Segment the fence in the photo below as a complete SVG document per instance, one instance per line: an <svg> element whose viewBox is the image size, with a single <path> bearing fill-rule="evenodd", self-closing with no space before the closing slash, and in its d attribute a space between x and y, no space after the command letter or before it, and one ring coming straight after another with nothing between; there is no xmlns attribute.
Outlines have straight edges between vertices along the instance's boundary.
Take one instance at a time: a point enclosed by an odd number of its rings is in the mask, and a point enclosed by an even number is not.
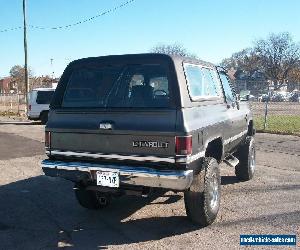
<svg viewBox="0 0 300 250"><path fill-rule="evenodd" d="M279 88L266 81L240 80L234 82L238 93L242 94L242 92L250 94L250 101L249 102L255 119L257 129L272 132L279 132L300 135L300 83L287 83Z"/></svg>
<svg viewBox="0 0 300 250"><path fill-rule="evenodd" d="M253 114L256 128L258 131L262 131L280 133L284 133L291 134L300 135L300 103L294 102L264 102L250 101L249 103Z"/></svg>
<svg viewBox="0 0 300 250"><path fill-rule="evenodd" d="M257 96L264 94L268 94L268 93L272 95L274 92L283 91L290 93L295 90L300 90L300 83L298 82L289 82L283 85L280 85L280 88L277 89L277 86L274 85L270 82L266 80L235 80L234 83L235 87L238 93L239 92L245 90L246 90L250 91L252 95Z"/></svg>
<svg viewBox="0 0 300 250"><path fill-rule="evenodd" d="M266 99L252 98L249 102L249 104L255 119L256 128L259 130L264 130L270 132L275 132L290 133L300 135L300 93L299 98L292 101L287 100L283 101L279 101L279 98L273 100L269 95ZM25 110L25 96L22 94L0 94L0 114L10 113L19 114L24 114Z"/></svg>
<svg viewBox="0 0 300 250"><path fill-rule="evenodd" d="M25 95L23 94L0 94L0 113L8 113L21 114L25 112L25 106L26 108L25 99Z"/></svg>
<svg viewBox="0 0 300 250"><path fill-rule="evenodd" d="M249 102L253 115L256 116L264 116L267 111L267 115L280 115L293 116L295 115L300 116L300 103L292 102L263 102L251 101Z"/></svg>

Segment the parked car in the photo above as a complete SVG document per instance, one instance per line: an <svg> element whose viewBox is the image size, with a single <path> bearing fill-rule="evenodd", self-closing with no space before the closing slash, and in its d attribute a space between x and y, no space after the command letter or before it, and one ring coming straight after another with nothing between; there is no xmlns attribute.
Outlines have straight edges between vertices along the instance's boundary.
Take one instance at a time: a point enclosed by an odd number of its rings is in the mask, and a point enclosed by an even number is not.
<svg viewBox="0 0 300 250"><path fill-rule="evenodd" d="M270 101L270 96L267 94L263 94L259 96L258 99L259 102L263 102Z"/></svg>
<svg viewBox="0 0 300 250"><path fill-rule="evenodd" d="M280 93L274 93L271 98L271 101L274 102L284 102L286 100L285 95L284 95Z"/></svg>
<svg viewBox="0 0 300 250"><path fill-rule="evenodd" d="M42 124L46 124L48 119L49 105L50 103L55 90L55 88L36 88L29 92L28 97L29 102L28 109L28 114L27 112L28 119L33 120L41 120Z"/></svg>
<svg viewBox="0 0 300 250"><path fill-rule="evenodd" d="M253 95L251 94L250 90L241 90L239 96L241 101L257 101L257 98Z"/></svg>
<svg viewBox="0 0 300 250"><path fill-rule="evenodd" d="M295 92L291 94L289 98L289 101L294 102L300 102L300 93L299 92Z"/></svg>
<svg viewBox="0 0 300 250"><path fill-rule="evenodd" d="M235 174L241 180L249 180L253 177L255 169L254 125L251 113L247 102L240 103L236 98L235 91L225 71L210 63L190 58L160 54L136 54L82 59L72 62L64 71L50 105L49 119L45 129L45 147L48 158L42 162L42 169L47 176L60 177L74 182L75 195L80 205L89 209L100 209L109 205L111 198L126 194L147 195L155 188L184 192L184 199L187 216L192 222L205 226L211 224L216 218L220 204L221 188L220 165L222 161L235 168Z"/></svg>

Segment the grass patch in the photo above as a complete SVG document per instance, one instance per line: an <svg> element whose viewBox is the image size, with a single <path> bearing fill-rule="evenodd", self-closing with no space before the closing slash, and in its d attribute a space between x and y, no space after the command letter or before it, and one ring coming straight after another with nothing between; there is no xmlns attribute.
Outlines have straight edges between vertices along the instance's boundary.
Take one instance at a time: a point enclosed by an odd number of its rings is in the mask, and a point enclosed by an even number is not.
<svg viewBox="0 0 300 250"><path fill-rule="evenodd" d="M264 131L264 117L262 116L258 116L254 117L255 126L258 131L270 132L275 133L280 133L291 134L300 135L300 115L268 115L266 128Z"/></svg>

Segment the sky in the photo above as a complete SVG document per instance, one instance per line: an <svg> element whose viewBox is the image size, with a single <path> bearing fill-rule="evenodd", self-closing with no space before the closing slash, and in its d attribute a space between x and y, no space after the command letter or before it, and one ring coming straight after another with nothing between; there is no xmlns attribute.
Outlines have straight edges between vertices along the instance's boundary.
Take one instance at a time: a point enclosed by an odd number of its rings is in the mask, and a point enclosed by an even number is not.
<svg viewBox="0 0 300 250"><path fill-rule="evenodd" d="M254 41L261 38L266 38L270 33L289 32L296 42L300 41L300 0L171 0L136 0L124 7L88 22L66 29L53 30L28 28L28 63L35 76L54 74L58 78L69 62L76 59L85 57L118 54L125 54L149 52L154 45L180 43L189 51L197 55L203 60L217 64L234 53L248 47L252 46ZM27 21L29 25L47 27L53 27L71 24L99 14L123 3L128 0L27 0ZM24 65L23 30L19 29L7 32L1 30L23 26L22 0L0 0L0 77L8 76L12 65Z"/></svg>

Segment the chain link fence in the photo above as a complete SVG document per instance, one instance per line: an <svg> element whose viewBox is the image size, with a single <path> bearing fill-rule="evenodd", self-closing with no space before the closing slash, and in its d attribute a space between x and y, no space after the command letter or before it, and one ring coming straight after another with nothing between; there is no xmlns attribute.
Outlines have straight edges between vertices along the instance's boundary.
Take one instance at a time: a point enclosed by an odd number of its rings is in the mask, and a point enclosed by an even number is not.
<svg viewBox="0 0 300 250"><path fill-rule="evenodd" d="M249 104L255 119L256 128L260 131L295 134L300 135L300 93L299 89L295 88L293 90L289 90L289 86L284 86L279 90L275 90L266 83L262 83L261 81L244 81L240 82L235 82L236 87L241 96L246 93L249 97ZM11 114L20 115L24 115L26 106L25 101L25 94L0 94L0 115Z"/></svg>
<svg viewBox="0 0 300 250"><path fill-rule="evenodd" d="M0 94L0 114L12 114L19 115L24 114L26 105L25 100L25 95L23 94Z"/></svg>
<svg viewBox="0 0 300 250"><path fill-rule="evenodd" d="M300 96L299 83L292 83L284 85L277 89L265 81L236 81L235 84L237 89L241 96L248 95L250 107L254 116L257 130L262 131L280 133L284 133L300 135Z"/></svg>

